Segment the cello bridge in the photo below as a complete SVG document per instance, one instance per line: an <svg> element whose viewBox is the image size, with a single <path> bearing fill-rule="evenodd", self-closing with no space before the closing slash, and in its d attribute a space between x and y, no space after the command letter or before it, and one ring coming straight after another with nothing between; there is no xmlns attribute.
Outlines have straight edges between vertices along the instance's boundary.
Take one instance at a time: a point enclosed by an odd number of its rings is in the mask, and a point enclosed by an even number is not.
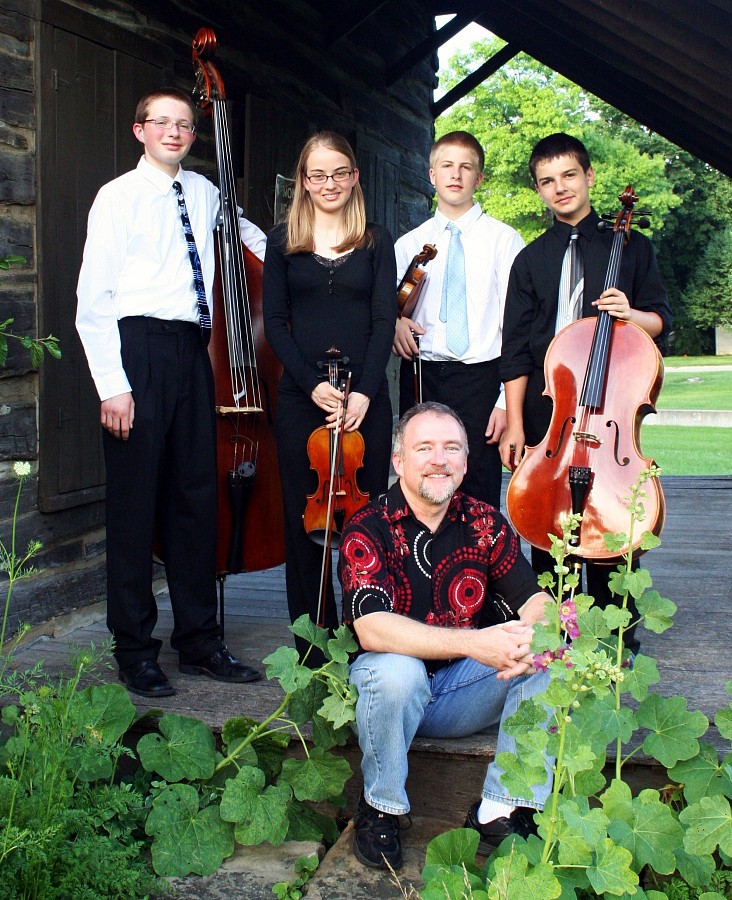
<svg viewBox="0 0 732 900"><path fill-rule="evenodd" d="M573 436L575 441L579 443L601 445L603 441L597 436L589 432L577 431Z"/></svg>

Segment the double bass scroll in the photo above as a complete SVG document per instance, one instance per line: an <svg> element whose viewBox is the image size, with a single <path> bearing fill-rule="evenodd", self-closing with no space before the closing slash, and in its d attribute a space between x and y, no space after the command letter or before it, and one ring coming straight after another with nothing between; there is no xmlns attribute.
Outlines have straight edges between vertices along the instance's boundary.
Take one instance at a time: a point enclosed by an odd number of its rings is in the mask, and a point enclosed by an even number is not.
<svg viewBox="0 0 732 900"><path fill-rule="evenodd" d="M236 572L261 570L279 565L284 561L284 527L274 429L277 384L282 369L264 336L262 305L262 262L241 242L225 91L221 77L211 59L217 47L215 33L209 28L200 28L191 46L196 80L193 95L196 102L213 121L222 222L218 230L217 268L213 291L212 331L209 350L214 376L217 443L218 522L216 572L219 579Z"/></svg>

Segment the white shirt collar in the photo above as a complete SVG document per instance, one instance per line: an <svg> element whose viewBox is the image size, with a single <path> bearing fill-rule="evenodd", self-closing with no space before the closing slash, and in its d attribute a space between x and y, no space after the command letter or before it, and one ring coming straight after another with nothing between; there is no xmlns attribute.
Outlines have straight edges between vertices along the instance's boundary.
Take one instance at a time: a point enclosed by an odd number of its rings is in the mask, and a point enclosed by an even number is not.
<svg viewBox="0 0 732 900"><path fill-rule="evenodd" d="M462 233L466 233L483 214L480 206L477 202L457 220L451 220L438 209L435 213L434 219L438 227L438 232L441 232L448 227L449 222L452 221L457 225Z"/></svg>
<svg viewBox="0 0 732 900"><path fill-rule="evenodd" d="M142 156L138 163L137 168L141 175L145 178L159 190L161 194L166 194L172 189L172 185L175 180L182 181L184 170L179 166L176 175L172 178L161 170L153 166Z"/></svg>

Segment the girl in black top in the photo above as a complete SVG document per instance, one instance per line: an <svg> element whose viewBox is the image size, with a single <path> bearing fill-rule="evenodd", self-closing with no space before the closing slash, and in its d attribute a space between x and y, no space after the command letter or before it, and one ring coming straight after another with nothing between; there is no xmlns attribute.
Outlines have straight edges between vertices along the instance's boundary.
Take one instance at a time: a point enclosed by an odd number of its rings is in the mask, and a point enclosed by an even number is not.
<svg viewBox="0 0 732 900"><path fill-rule="evenodd" d="M316 622L324 551L306 533L302 518L308 495L316 489L319 481L308 460L307 442L313 430L325 424L333 428L341 414L342 393L326 379L327 350L334 345L347 360L352 383L344 421L345 431L360 430L365 442L364 467L356 474L360 489L373 497L387 488L393 419L385 373L392 345L396 315L396 270L392 238L384 228L366 222L364 201L354 154L347 141L335 133L323 132L312 136L303 147L296 169L294 199L286 222L274 229L268 239L264 270L263 303L265 335L285 369L279 386L276 427L285 519L286 585L291 621L306 613ZM328 628L338 627L338 616L330 577L322 619ZM297 648L302 656L310 644L296 638ZM321 661L311 652L306 662L316 665Z"/></svg>

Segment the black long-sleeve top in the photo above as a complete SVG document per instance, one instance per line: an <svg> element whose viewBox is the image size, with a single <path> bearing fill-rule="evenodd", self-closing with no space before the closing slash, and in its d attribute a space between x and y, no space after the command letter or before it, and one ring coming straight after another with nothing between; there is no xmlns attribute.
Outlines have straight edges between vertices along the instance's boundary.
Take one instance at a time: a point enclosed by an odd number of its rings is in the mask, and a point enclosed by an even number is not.
<svg viewBox="0 0 732 900"><path fill-rule="evenodd" d="M299 389L308 396L323 378L323 370L317 364L326 360L326 351L333 345L349 360L348 369L352 375L351 390L373 398L384 379L393 340L396 320L396 266L392 239L387 230L377 225L367 226L374 238L374 246L354 250L343 264L328 268L316 260L311 253L286 254L285 250L286 232L284 225L278 225L268 237L263 276L263 317L266 338L284 367L281 390Z"/></svg>
<svg viewBox="0 0 732 900"><path fill-rule="evenodd" d="M517 254L510 274L504 317L500 372L502 381L508 381L543 368L547 348L554 337L562 263L572 227L556 220L552 227ZM672 319L665 290L662 285L652 245L646 236L632 230L623 251L617 287L624 292L633 308L657 313L663 321L663 331L656 341L661 345L670 331ZM591 305L603 291L614 234L612 230L598 231L599 216L592 210L578 225L584 265L583 317L597 316L597 308Z"/></svg>

